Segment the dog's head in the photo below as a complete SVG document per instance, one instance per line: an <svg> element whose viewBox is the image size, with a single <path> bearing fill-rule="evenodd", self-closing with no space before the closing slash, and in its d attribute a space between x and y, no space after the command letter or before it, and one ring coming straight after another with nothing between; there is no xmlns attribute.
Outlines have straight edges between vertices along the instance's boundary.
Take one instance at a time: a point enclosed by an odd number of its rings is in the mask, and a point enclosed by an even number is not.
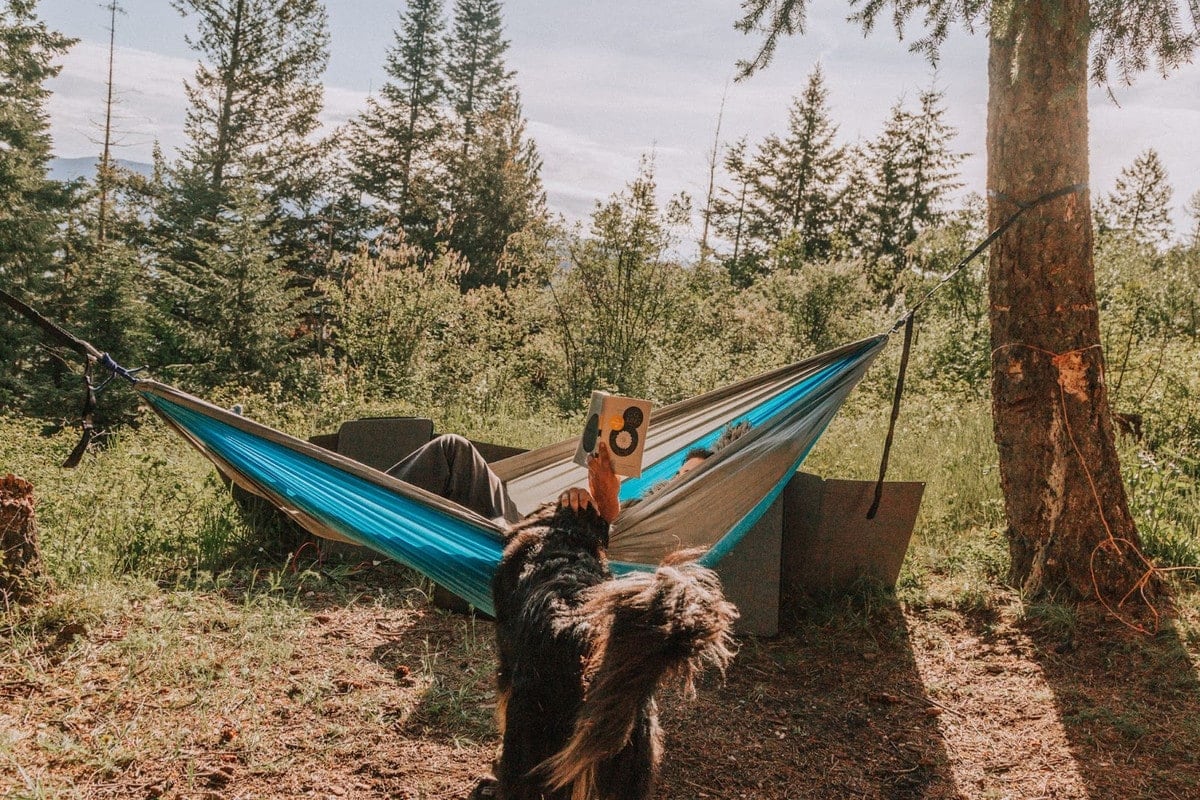
<svg viewBox="0 0 1200 800"><path fill-rule="evenodd" d="M511 532L513 536L529 531L536 531L539 536L547 540L555 539L572 548L603 556L609 544L609 523L602 517L594 506L585 507L577 511L555 503L547 503L512 527Z"/></svg>

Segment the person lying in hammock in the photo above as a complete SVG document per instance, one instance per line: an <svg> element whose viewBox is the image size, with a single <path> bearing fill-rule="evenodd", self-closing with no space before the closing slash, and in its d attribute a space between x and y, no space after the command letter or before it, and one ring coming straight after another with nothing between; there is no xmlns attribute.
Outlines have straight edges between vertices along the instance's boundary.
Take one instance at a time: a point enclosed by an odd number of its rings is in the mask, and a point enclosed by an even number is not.
<svg viewBox="0 0 1200 800"><path fill-rule="evenodd" d="M491 470L486 461L470 441L458 434L443 434L430 441L388 469L387 474L459 504L504 526L517 522L523 517L509 496L503 481ZM593 504L608 522L613 523L622 509L639 501L635 499L621 503L618 498L619 479L615 474L607 446L600 441L597 453L588 459L588 488L574 487L563 492L559 498L560 505L577 509ZM676 475L649 491L655 492L693 470L714 454L750 430L749 423L744 422L726 428L711 449L701 447L690 449Z"/></svg>

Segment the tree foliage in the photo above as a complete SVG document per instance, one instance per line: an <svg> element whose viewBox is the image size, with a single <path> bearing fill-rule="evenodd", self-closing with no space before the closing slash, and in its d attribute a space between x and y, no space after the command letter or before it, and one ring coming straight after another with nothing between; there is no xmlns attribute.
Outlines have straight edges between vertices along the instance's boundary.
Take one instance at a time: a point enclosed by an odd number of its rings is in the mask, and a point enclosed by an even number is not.
<svg viewBox="0 0 1200 800"><path fill-rule="evenodd" d="M467 266L461 275L464 290L486 285L504 286L520 277L522 264L504 258L509 239L521 231L538 224L545 215L545 197L540 178L541 161L534 142L526 136L525 121L514 96L494 110L476 118L472 148L449 157L452 187L446 243L466 260Z"/></svg>
<svg viewBox="0 0 1200 800"><path fill-rule="evenodd" d="M377 97L369 98L366 110L353 122L350 145L350 159L355 171L350 178L354 186L377 201L383 211L393 216L408 238L431 248L438 225L437 205L444 172L435 156L446 126L444 63L445 58L443 0L414 0L403 15L384 66L388 79Z"/></svg>
<svg viewBox="0 0 1200 800"><path fill-rule="evenodd" d="M7 288L32 298L62 297L53 291L62 278L60 262L54 256L61 243L61 228L76 200L73 187L50 180L46 172L52 149L45 105L50 93L45 84L61 70L56 62L74 42L50 29L37 17L34 0L4 0L0 5L0 279ZM0 405L25 404L48 370L61 374L59 366L48 366L29 330L6 314L0 317L0 362L8 367L0 373Z"/></svg>
<svg viewBox="0 0 1200 800"><path fill-rule="evenodd" d="M950 150L956 131L945 122L944 93L931 88L920 93L917 112L909 111L901 101L892 107L881 134L868 145L871 174L867 180L867 196L863 219L865 254L871 265L871 278L883 292L893 293L898 275L909 265L908 250L922 231L935 227L943 220L945 199L960 186L957 168L965 156Z"/></svg>
<svg viewBox="0 0 1200 800"><path fill-rule="evenodd" d="M606 388L623 394L643 394L647 384L647 369L655 333L667 322L676 303L679 268L670 258L674 227L684 221L687 210L678 199L660 208L652 162L644 160L638 176L605 203L598 204L591 218L590 236L574 235L567 242L570 268L561 271L554 281L554 294L565 373L566 398L573 401L594 388Z"/></svg>
<svg viewBox="0 0 1200 800"><path fill-rule="evenodd" d="M181 155L185 170L198 174L217 208L226 201L225 186L230 179L271 190L282 188L309 156L308 138L318 126L318 116L323 104L322 74L328 59L327 17L320 0L171 0L178 13L196 20L197 33L186 40L201 57L193 79L186 84L189 108L184 128L189 140Z"/></svg>
<svg viewBox="0 0 1200 800"><path fill-rule="evenodd" d="M1170 214L1170 205L1173 191L1167 179L1166 171L1155 149L1149 149L1137 157L1131 165L1123 169L1116 180L1114 189L1097 204L1096 214L1101 232L1116 231L1145 244L1156 246L1164 246L1174 232Z"/></svg>
<svg viewBox="0 0 1200 800"><path fill-rule="evenodd" d="M503 37L501 3L497 0L456 0L452 30L447 42L447 57L445 71L448 100L456 115L462 154L467 155L481 116L497 112L503 105L511 103L516 94L513 73L506 68L504 57L510 43Z"/></svg>
<svg viewBox="0 0 1200 800"><path fill-rule="evenodd" d="M290 284L287 266L272 243L268 206L253 190L243 187L232 191L227 202L212 219L202 221L190 243L193 256L186 261L164 260L155 265L159 338L171 342L171 352L180 362L174 366L180 376L197 385L237 384L260 390L285 377L300 343L297 321L301 315L302 294Z"/></svg>

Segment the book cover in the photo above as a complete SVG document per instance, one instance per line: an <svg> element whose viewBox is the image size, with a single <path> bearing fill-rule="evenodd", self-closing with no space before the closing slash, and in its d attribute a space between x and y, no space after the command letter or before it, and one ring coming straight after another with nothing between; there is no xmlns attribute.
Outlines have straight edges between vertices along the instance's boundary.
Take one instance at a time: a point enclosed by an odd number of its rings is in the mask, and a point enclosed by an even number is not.
<svg viewBox="0 0 1200 800"><path fill-rule="evenodd" d="M594 453L599 442L603 441L607 444L616 474L635 478L641 475L646 432L648 427L651 405L647 400L610 394L602 391L593 391L584 429L574 460L578 464L586 467L588 456Z"/></svg>

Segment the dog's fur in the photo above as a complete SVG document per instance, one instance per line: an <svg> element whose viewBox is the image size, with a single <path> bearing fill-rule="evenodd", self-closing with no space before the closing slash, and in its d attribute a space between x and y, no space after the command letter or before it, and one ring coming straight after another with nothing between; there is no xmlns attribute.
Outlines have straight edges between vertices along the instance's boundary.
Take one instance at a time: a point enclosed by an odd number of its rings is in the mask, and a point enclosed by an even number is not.
<svg viewBox="0 0 1200 800"><path fill-rule="evenodd" d="M548 505L514 527L493 582L499 655L498 684L498 721L504 739L494 784L487 793L504 800L643 800L651 795L661 751L654 696L659 685L674 677L690 692L698 670L707 663L722 670L732 656L730 628L738 613L724 598L716 574L693 563L665 563L653 573L638 573L614 580L606 562L609 526L591 507L577 511Z"/></svg>

